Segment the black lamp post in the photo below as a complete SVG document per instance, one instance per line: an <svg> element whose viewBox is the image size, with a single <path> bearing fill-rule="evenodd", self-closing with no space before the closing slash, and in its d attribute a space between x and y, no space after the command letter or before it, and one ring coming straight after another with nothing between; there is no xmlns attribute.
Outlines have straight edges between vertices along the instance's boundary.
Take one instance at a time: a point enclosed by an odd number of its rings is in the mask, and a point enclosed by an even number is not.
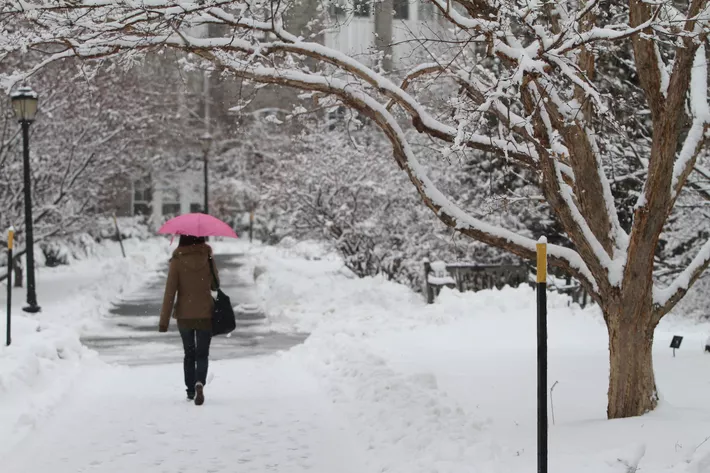
<svg viewBox="0 0 710 473"><path fill-rule="evenodd" d="M27 278L27 307L23 308L24 312L36 313L41 310L37 303L35 278L34 257L33 222L32 213L30 163L29 144L29 128L35 117L38 105L38 96L30 87L22 87L10 95L15 115L22 128L23 140L24 189L25 215L26 253L27 266L26 270Z"/></svg>
<svg viewBox="0 0 710 473"><path fill-rule="evenodd" d="M212 137L207 133L200 138L203 154L203 163L204 185L204 203L203 210L205 214L209 214L209 207L208 200L209 202L208 161L208 155L211 147L212 141Z"/></svg>

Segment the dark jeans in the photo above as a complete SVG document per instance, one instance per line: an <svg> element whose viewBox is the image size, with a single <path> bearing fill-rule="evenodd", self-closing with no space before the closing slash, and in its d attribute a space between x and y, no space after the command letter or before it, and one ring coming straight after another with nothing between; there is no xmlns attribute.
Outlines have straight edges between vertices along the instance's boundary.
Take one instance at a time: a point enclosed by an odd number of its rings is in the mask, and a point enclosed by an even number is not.
<svg viewBox="0 0 710 473"><path fill-rule="evenodd" d="M211 331L190 329L179 329L183 343L184 351L184 375L187 391L190 395L195 393L195 383L200 382L205 386L207 377L208 367L209 349L212 336Z"/></svg>

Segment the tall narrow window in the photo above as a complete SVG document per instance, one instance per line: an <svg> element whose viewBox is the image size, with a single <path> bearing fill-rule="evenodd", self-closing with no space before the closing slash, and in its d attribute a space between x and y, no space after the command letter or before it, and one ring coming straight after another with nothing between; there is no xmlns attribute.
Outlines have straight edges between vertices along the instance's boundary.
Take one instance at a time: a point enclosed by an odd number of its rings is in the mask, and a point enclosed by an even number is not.
<svg viewBox="0 0 710 473"><path fill-rule="evenodd" d="M329 7L331 16L342 16L345 14L345 10L343 7L342 0L331 0Z"/></svg>
<svg viewBox="0 0 710 473"><path fill-rule="evenodd" d="M174 187L172 187L163 189L162 202L162 216L175 216L180 214L181 207L180 202L180 194L179 189Z"/></svg>
<svg viewBox="0 0 710 473"><path fill-rule="evenodd" d="M370 0L353 0L353 5L354 15L357 17L370 17L371 6L370 5Z"/></svg>
<svg viewBox="0 0 710 473"><path fill-rule="evenodd" d="M152 195L152 183L149 175L138 180L133 183L133 215L148 215L151 213Z"/></svg>
<svg viewBox="0 0 710 473"><path fill-rule="evenodd" d="M429 0L419 0L418 5L418 21L429 21L433 19L435 15L435 7L433 3Z"/></svg>
<svg viewBox="0 0 710 473"><path fill-rule="evenodd" d="M394 0L394 19L405 20L409 20L409 0Z"/></svg>

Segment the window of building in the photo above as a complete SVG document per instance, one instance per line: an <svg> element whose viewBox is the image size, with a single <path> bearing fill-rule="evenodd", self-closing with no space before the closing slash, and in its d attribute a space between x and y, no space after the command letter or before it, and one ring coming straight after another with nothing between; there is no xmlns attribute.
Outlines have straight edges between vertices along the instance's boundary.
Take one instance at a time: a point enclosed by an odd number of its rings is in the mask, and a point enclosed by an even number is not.
<svg viewBox="0 0 710 473"><path fill-rule="evenodd" d="M436 8L432 2L428 0L419 0L418 7L418 21L429 21L434 19L436 12Z"/></svg>
<svg viewBox="0 0 710 473"><path fill-rule="evenodd" d="M353 9L355 17L370 17L371 7L370 0L353 0Z"/></svg>
<svg viewBox="0 0 710 473"><path fill-rule="evenodd" d="M190 206L190 213L199 213L203 212L203 209L202 204L196 203L191 203Z"/></svg>
<svg viewBox="0 0 710 473"><path fill-rule="evenodd" d="M150 176L146 176L138 180L133 183L134 192L133 193L133 215L148 215L151 213L152 197L152 184Z"/></svg>
<svg viewBox="0 0 710 473"><path fill-rule="evenodd" d="M332 0L330 3L330 14L333 16L343 16L345 13L345 8L343 7L342 0Z"/></svg>
<svg viewBox="0 0 710 473"><path fill-rule="evenodd" d="M409 0L394 0L393 4L394 8L394 19L405 20L409 20Z"/></svg>
<svg viewBox="0 0 710 473"><path fill-rule="evenodd" d="M181 210L180 199L180 193L178 188L171 187L163 189L162 202L162 216L174 216L179 215Z"/></svg>

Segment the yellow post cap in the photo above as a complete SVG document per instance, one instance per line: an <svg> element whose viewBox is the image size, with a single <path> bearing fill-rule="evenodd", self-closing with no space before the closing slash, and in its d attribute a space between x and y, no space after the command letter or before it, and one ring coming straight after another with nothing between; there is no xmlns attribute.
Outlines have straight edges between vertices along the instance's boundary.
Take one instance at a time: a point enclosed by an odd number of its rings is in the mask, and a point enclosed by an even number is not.
<svg viewBox="0 0 710 473"><path fill-rule="evenodd" d="M9 227L11 228L8 231L8 249L11 250L13 249L14 239L14 234L15 232L13 227Z"/></svg>
<svg viewBox="0 0 710 473"><path fill-rule="evenodd" d="M537 249L537 283L545 283L547 279L547 240L543 235L538 241L536 245Z"/></svg>

